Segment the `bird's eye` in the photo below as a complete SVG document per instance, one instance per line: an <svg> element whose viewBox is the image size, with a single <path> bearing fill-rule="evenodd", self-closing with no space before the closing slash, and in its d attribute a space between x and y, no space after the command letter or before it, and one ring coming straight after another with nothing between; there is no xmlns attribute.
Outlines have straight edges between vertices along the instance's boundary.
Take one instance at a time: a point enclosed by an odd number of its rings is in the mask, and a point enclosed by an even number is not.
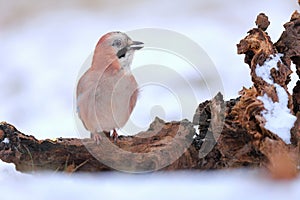
<svg viewBox="0 0 300 200"><path fill-rule="evenodd" d="M122 43L120 39L116 39L118 40L114 40L113 45L113 46L120 47Z"/></svg>

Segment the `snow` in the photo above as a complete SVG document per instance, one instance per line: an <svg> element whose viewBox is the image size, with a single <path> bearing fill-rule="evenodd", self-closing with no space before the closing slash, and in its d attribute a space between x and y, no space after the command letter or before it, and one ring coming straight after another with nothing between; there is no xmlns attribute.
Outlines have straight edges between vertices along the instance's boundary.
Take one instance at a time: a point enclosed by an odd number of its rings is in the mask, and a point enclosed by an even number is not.
<svg viewBox="0 0 300 200"><path fill-rule="evenodd" d="M8 144L9 143L9 139L8 138L4 138L2 142Z"/></svg>
<svg viewBox="0 0 300 200"><path fill-rule="evenodd" d="M277 62L282 62L280 58L283 54L276 54L275 56L271 55L269 59L266 60L262 66L257 65L255 72L257 76L262 78L266 82L270 84L275 86L276 92L278 96L278 102L273 102L271 98L266 94L257 98L263 102L265 108L262 112L263 116L266 120L265 128L276 134L283 139L286 143L290 143L290 130L294 125L296 118L294 115L292 115L288 107L288 95L284 88L283 88L275 82L271 76L271 68L278 70Z"/></svg>
<svg viewBox="0 0 300 200"><path fill-rule="evenodd" d="M13 164L8 164L0 161L0 193L0 198L4 200L30 200L34 199L53 200L73 199L74 200L91 199L128 199L132 200L139 199L218 199L228 200L243 199L265 199L288 199L293 200L299 199L300 195L300 178L288 182L282 181L273 181L261 171L239 170L230 171L190 172L182 171L174 173L163 173L163 172L143 174L127 174L114 172L87 174L83 174L47 173L25 174L15 171Z"/></svg>
<svg viewBox="0 0 300 200"><path fill-rule="evenodd" d="M258 64L255 71L257 76L261 77L264 81L270 84L274 84L273 80L271 76L270 70L273 68L275 68L277 71L278 69L277 63L280 62L282 62L280 58L281 56L282 58L282 54L276 54L275 56L271 55L270 58L269 58L264 62L263 66L259 66Z"/></svg>
<svg viewBox="0 0 300 200"><path fill-rule="evenodd" d="M2 184L7 180L14 180L19 179L23 177L27 177L27 175L21 173L17 171L16 172L15 165L11 163L6 163L1 160L0 161L0 183ZM1 188L0 190L1 192Z"/></svg>

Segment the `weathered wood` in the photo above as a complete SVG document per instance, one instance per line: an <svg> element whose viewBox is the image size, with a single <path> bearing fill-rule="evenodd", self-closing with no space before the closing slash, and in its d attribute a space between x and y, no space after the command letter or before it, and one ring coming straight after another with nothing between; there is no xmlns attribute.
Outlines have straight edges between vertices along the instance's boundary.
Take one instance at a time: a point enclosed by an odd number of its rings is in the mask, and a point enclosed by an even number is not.
<svg viewBox="0 0 300 200"><path fill-rule="evenodd" d="M37 140L32 136L28 136L20 132L13 126L4 122L0 123L0 141L9 141L8 143L0 142L0 158L6 162L15 163L17 169L22 171L54 170L71 172L88 171L105 171L114 169L132 172L140 172L158 170L208 169L218 169L231 167L252 166L259 166L265 159L263 155L253 152L253 154L246 156L247 152L244 148L248 145L251 140L244 129L238 126L233 129L231 124L230 115L231 107L235 104L237 100L232 100L225 103L220 93L211 101L207 101L199 105L194 118L194 124L186 120L179 122L165 122L157 118L150 126L148 130L140 133L134 136L121 136L116 144L111 140L103 136L103 142L98 146L92 139L60 138L53 140ZM199 121L201 125L200 135L196 134L194 127ZM212 120L216 123L211 124ZM215 134L219 134L218 138ZM238 152L242 149L242 153ZM204 137L201 138L201 133Z"/></svg>
<svg viewBox="0 0 300 200"><path fill-rule="evenodd" d="M9 143L0 142L0 157L3 161L15 163L18 170L23 171L49 170L78 171L105 171L114 168L119 170L136 172L157 170L170 164L169 168L175 168L182 169L190 167L196 159L190 157L196 157L197 151L192 148L186 152L184 148L192 142L192 138L195 133L192 124L188 121L165 123L157 118L151 125L148 131L139 134L135 136L129 136L127 137L121 136L116 144L107 138L103 137L103 141L98 145L92 139L60 138L53 140L37 140L32 136L28 136L21 133L13 126L3 122L0 125L1 136L0 141L9 141ZM181 151L185 156L185 158L176 159L181 156ZM156 130L158 134L153 134Z"/></svg>

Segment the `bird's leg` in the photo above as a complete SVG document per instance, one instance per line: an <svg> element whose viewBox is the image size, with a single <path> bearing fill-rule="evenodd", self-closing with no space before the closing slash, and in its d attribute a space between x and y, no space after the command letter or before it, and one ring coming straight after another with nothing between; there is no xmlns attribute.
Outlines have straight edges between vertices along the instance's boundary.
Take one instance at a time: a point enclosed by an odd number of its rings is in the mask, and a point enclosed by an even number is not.
<svg viewBox="0 0 300 200"><path fill-rule="evenodd" d="M118 136L117 132L114 128L112 136L115 143L117 142Z"/></svg>
<svg viewBox="0 0 300 200"><path fill-rule="evenodd" d="M109 138L110 138L110 131L103 131L104 134Z"/></svg>
<svg viewBox="0 0 300 200"><path fill-rule="evenodd" d="M102 139L101 135L98 133L91 133L91 137L96 143L98 146L100 143L100 142Z"/></svg>

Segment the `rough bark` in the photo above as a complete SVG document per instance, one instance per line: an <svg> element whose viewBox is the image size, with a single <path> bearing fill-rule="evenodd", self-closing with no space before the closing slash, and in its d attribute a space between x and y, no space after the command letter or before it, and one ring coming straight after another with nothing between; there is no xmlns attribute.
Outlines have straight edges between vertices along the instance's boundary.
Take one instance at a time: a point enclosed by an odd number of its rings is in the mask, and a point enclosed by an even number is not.
<svg viewBox="0 0 300 200"><path fill-rule="evenodd" d="M112 140L104 138L100 144L96 144L92 139L58 138L55 140L37 140L32 136L28 136L20 132L10 124L4 123L0 123L0 141L9 141L9 143L4 142L0 143L0 157L4 162L15 163L17 170L24 171L49 170L70 171L105 171L113 169L109 166L116 166L114 163L118 164L119 170L136 172L145 171L158 170L162 163L166 163L166 167L171 159L176 159L167 169L183 169L188 168L195 164L196 159L191 159L198 153L194 148L190 148L187 152L183 149L188 141L192 142L192 138L195 130L190 122L186 121L166 123L157 118L150 126L149 130L134 136L125 137L121 136L115 145ZM107 165L102 164L103 159ZM179 154L181 150L183 155ZM133 156L135 152L137 155Z"/></svg>

